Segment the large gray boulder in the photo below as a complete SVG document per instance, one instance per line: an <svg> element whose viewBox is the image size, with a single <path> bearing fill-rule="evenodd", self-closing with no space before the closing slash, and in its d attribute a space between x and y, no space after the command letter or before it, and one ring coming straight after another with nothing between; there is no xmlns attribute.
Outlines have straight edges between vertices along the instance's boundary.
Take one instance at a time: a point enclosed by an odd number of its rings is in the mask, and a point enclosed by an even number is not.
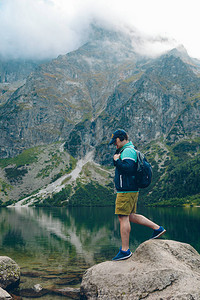
<svg viewBox="0 0 200 300"><path fill-rule="evenodd" d="M15 261L10 258L6 256L0 256L0 287L4 288L3 289L11 285L12 284L16 284L20 279L20 268Z"/></svg>
<svg viewBox="0 0 200 300"><path fill-rule="evenodd" d="M94 266L87 270L83 277L81 285L81 294L84 299L99 299L112 300L117 299L125 300L148 299L148 300L155 299L171 299L191 299L200 300L200 256L194 248L188 244L178 242L169 240L150 240L143 243L137 248L132 257L124 261L107 261Z"/></svg>

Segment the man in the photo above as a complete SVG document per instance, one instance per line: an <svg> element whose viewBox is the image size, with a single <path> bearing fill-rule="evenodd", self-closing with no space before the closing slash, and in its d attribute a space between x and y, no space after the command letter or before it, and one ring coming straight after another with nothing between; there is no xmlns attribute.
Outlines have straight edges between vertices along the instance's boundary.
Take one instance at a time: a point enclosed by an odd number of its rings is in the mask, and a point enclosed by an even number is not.
<svg viewBox="0 0 200 300"><path fill-rule="evenodd" d="M137 168L137 154L132 143L133 142L129 142L127 133L123 130L120 129L115 131L109 144L109 145L113 144L117 147L113 160L114 164L116 168L115 171L115 185L117 192L116 203L115 208L115 212L118 216L120 224L120 230L122 245L117 255L112 260L121 260L129 258L132 254L129 248L129 237L131 228L130 223L131 222L143 225L149 227L153 229L152 239L160 237L166 230L162 227L153 222L142 215L136 214L136 209L138 197L138 188L135 181L135 177Z"/></svg>

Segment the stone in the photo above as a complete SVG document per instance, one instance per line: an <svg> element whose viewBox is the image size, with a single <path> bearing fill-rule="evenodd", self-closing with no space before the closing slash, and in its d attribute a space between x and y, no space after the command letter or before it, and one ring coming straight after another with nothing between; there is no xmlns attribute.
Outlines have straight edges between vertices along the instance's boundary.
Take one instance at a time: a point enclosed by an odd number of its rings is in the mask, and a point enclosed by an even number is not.
<svg viewBox="0 0 200 300"><path fill-rule="evenodd" d="M36 291L34 292L39 292L44 288L39 284L37 284L33 286L33 289Z"/></svg>
<svg viewBox="0 0 200 300"><path fill-rule="evenodd" d="M19 283L20 277L20 268L16 262L10 258L6 256L0 256L0 287L5 288L12 285L16 285Z"/></svg>
<svg viewBox="0 0 200 300"><path fill-rule="evenodd" d="M80 290L82 298L91 300L96 299L107 299L112 300L116 299L127 300L146 299L150 300L165 299L200 299L200 255L191 245L170 240L150 240L143 243L137 248L132 257L124 261L107 261L89 268L83 276Z"/></svg>
<svg viewBox="0 0 200 300"><path fill-rule="evenodd" d="M11 295L6 291L4 289L0 288L0 298L1 300L5 300L12 299Z"/></svg>
<svg viewBox="0 0 200 300"><path fill-rule="evenodd" d="M60 295L68 297L71 299L78 299L76 300L80 299L80 288L74 288L67 287L60 289L56 289L52 290L52 292L58 295Z"/></svg>
<svg viewBox="0 0 200 300"><path fill-rule="evenodd" d="M21 297L34 298L38 298L48 294L49 292L49 290L43 288L39 285L35 285L34 287L30 288L21 289L20 291L20 295Z"/></svg>

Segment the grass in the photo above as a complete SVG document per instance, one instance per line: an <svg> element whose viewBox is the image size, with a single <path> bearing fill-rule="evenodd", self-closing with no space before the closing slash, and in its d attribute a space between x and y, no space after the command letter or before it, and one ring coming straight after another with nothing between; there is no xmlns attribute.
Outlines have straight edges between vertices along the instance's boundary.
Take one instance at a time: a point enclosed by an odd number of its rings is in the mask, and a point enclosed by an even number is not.
<svg viewBox="0 0 200 300"><path fill-rule="evenodd" d="M9 165L14 165L17 167L24 165L28 165L37 161L38 157L38 155L41 151L40 146L39 146L25 150L20 154L17 156L13 158L10 158L0 159L0 167L3 168L7 167Z"/></svg>
<svg viewBox="0 0 200 300"><path fill-rule="evenodd" d="M158 202L152 203L146 206L161 207L176 207L193 206L200 206L200 194L196 194L196 195L189 196L182 198L177 198L179 197L173 198L171 198L166 200L162 200Z"/></svg>

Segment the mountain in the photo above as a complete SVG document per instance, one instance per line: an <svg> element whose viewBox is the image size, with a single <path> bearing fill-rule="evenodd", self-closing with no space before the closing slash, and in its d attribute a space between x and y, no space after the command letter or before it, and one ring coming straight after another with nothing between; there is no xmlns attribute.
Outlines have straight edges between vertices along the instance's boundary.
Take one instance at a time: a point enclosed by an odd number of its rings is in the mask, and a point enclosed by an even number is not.
<svg viewBox="0 0 200 300"><path fill-rule="evenodd" d="M17 80L15 90L10 89L5 98L2 91L0 110L0 158L1 173L0 180L2 193L1 197L2 201L15 201L26 196L26 201L40 205L44 202L65 205L72 203L80 204L80 199L87 195L86 203L89 196L88 190L92 196L101 195L103 185L105 194L111 195L113 190L112 171L109 166L112 162L113 148L108 146L108 141L113 131L117 128L123 128L128 131L130 138L136 146L145 151L149 157L154 168L154 179L150 189L143 192L144 201L154 202L173 197L184 197L180 190L192 197L199 193L198 183L192 189L192 193L177 183L178 191L173 191L173 184L168 184L166 195L166 180L174 176L173 172L179 174L178 178L188 186L187 180L181 178L181 172L188 174L191 166L198 165L200 128L199 127L200 112L199 108L200 92L200 62L189 56L183 47L172 50L156 58L145 57L137 53L134 48L131 35L102 28L93 25L88 42L78 49L74 51L45 63L39 65L23 79L22 85L17 85ZM200 168L196 167L190 180L194 182ZM70 168L70 156L72 161L77 160ZM89 155L91 159L82 162Z"/></svg>
<svg viewBox="0 0 200 300"><path fill-rule="evenodd" d="M41 64L41 60L26 60L18 59L14 60L14 59L11 60L0 57L0 83L11 83L24 80L28 75L36 69L39 64Z"/></svg>
<svg viewBox="0 0 200 300"><path fill-rule="evenodd" d="M38 65L41 64L41 60L26 60L18 59L14 60L14 59L11 60L3 58L0 55L0 106L5 104L15 91L23 85L25 84L27 76L32 72L35 71Z"/></svg>
<svg viewBox="0 0 200 300"><path fill-rule="evenodd" d="M78 148L78 144L83 145L79 152L88 145L88 135L95 138L94 146L97 140L99 151L96 158L99 162L107 164L107 153L108 149L104 147L104 143L111 135L115 128L125 128L129 133L131 140L140 147L156 139L163 138L169 143L177 142L181 139L198 137L200 132L199 123L200 112L199 109L199 98L200 79L193 71L188 64L184 63L179 57L174 56L169 53L162 56L149 63L145 70L122 81L116 87L114 91L108 99L105 110L92 123L82 122L82 131L78 123L77 129L73 130L69 137L67 144L67 148L71 154ZM77 138L77 143L73 140Z"/></svg>
<svg viewBox="0 0 200 300"><path fill-rule="evenodd" d="M66 139L76 124L88 119L89 120L95 119L101 111L105 108L108 97L112 92L117 83L123 78L130 76L135 72L134 67L137 56L133 50L130 38L120 33L106 31L102 33L102 29L95 27L91 40L76 51L61 56L47 64L40 65L35 72L31 73L26 80L25 84L14 93L12 95L5 105L0 107L1 125L1 137L3 147L1 147L0 156L5 157L15 156L23 150L36 145L52 143L61 139Z"/></svg>

